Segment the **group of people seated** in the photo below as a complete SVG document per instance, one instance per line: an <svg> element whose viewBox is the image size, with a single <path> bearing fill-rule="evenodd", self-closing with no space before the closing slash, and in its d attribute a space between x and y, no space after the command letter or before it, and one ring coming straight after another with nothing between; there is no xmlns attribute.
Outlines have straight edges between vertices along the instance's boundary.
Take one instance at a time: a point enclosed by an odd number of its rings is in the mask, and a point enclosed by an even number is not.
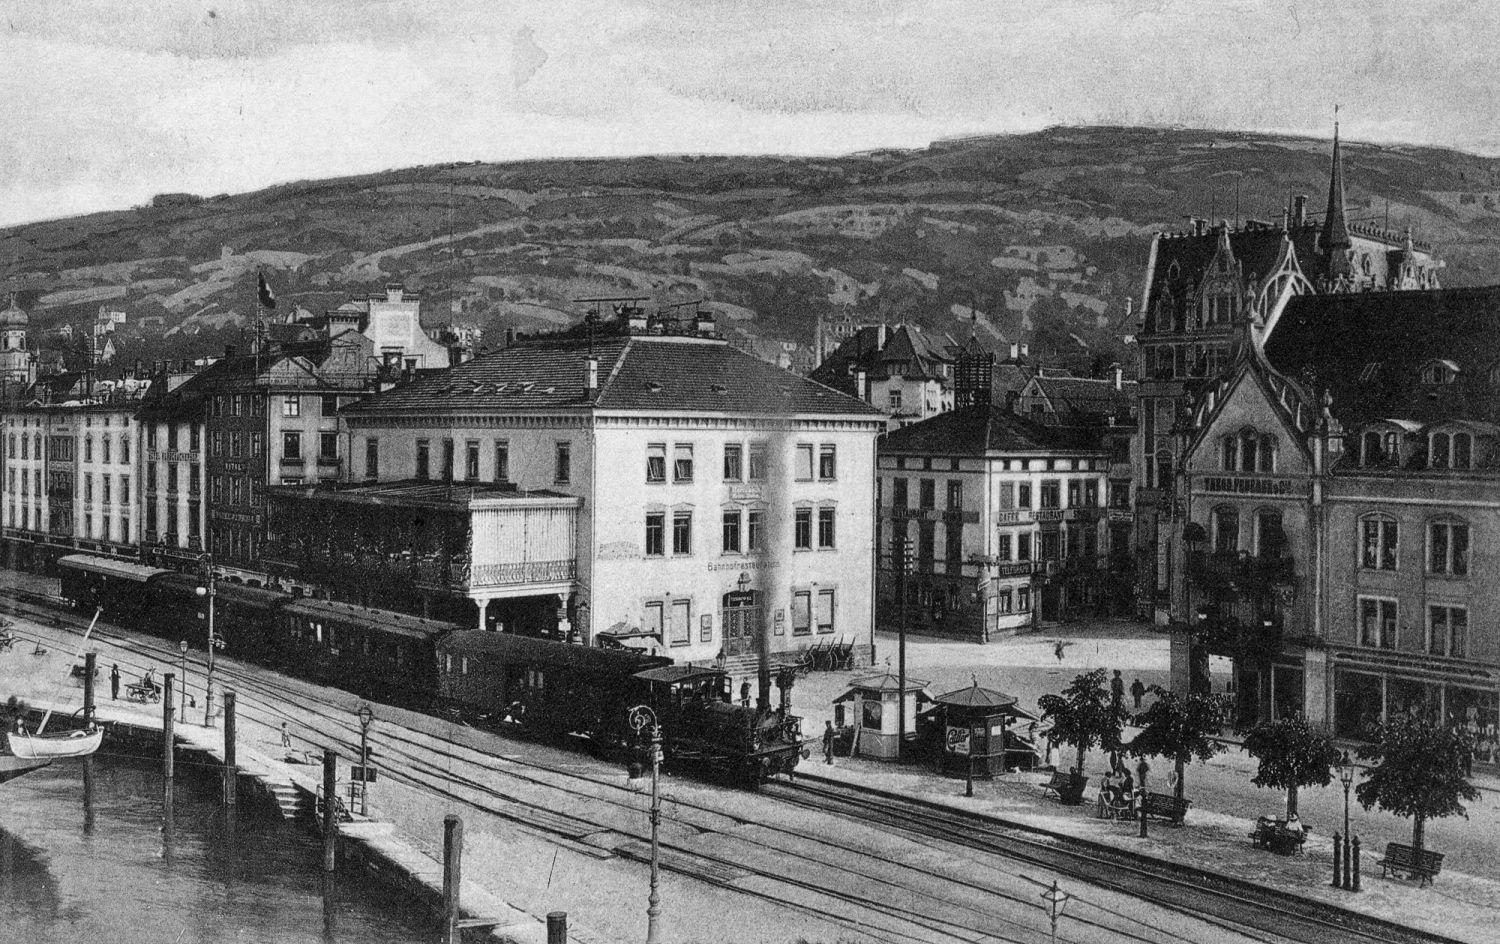
<svg viewBox="0 0 1500 944"><path fill-rule="evenodd" d="M1111 816L1126 812L1133 812L1135 808L1135 783L1130 771L1120 764L1105 775L1099 793L1100 816Z"/></svg>

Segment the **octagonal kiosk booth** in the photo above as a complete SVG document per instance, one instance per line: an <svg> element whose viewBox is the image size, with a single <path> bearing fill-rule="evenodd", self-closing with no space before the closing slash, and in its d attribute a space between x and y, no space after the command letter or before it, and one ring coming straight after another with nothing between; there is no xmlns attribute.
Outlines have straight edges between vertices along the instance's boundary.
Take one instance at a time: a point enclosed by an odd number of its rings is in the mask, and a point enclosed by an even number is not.
<svg viewBox="0 0 1500 944"><path fill-rule="evenodd" d="M835 727L841 735L850 738L850 756L863 756L884 760L899 760L900 717L897 712L903 704L906 715L906 739L909 743L916 739L918 711L921 705L931 700L925 690L928 682L907 676L904 692L897 674L887 673L855 680L844 694L834 700L835 714Z"/></svg>
<svg viewBox="0 0 1500 944"><path fill-rule="evenodd" d="M943 741L938 756L938 769L984 779L1006 770L1007 725L1015 710L1017 702L1015 697L980 686L976 678L971 686L935 697L933 713L939 716L940 724L933 727L940 733Z"/></svg>

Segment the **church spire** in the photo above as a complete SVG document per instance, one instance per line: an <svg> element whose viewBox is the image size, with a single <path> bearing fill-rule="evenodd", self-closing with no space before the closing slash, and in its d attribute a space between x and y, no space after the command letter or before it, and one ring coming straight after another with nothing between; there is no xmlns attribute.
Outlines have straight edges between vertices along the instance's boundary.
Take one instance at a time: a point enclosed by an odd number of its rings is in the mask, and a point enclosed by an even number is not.
<svg viewBox="0 0 1500 944"><path fill-rule="evenodd" d="M1322 233L1322 243L1325 250L1347 247L1351 245L1345 212L1345 193L1343 179L1341 151L1337 113L1339 107L1335 106L1335 127L1328 198Z"/></svg>

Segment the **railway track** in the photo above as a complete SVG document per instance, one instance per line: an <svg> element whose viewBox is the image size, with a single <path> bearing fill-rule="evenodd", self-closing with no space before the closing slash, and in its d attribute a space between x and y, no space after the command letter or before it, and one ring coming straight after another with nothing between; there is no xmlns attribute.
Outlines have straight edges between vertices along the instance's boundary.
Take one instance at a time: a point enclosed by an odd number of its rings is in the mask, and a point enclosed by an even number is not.
<svg viewBox="0 0 1500 944"><path fill-rule="evenodd" d="M1014 876L1017 864L1100 889L1070 888L1078 905L1069 916L1070 940L1161 942L1231 939L1315 944L1436 942L1448 940L1202 873L1171 867L1104 847L1089 849L935 804L804 778L797 783L772 783L753 804L761 815L726 813L723 808L673 797L667 816L686 831L663 840L663 868L846 928L871 940L894 942L941 940L1026 943L1045 939L1032 876L997 885L993 875ZM614 777L569 770L505 754L509 742L494 734L393 707L381 713L407 728L382 724L378 741L383 771L390 779L515 823L533 833L632 859L643 858L645 799ZM257 715L273 729L292 707L300 721L346 755L355 754L359 738L352 714L355 696L220 661L218 673L240 693L241 713ZM766 801L877 825L913 844L913 861L880 860L870 847L833 829L809 846L806 830L788 827ZM95 635L154 662L177 663L181 654L164 644L101 624ZM1182 922L1144 921L1122 912L1114 897L1147 902L1201 928L1187 933ZM924 866L929 851L949 856L964 849L975 869ZM30 596L17 601L47 619L61 608L47 598ZM569 795L590 813L560 812L559 793ZM60 629L76 633L81 629L63 620Z"/></svg>

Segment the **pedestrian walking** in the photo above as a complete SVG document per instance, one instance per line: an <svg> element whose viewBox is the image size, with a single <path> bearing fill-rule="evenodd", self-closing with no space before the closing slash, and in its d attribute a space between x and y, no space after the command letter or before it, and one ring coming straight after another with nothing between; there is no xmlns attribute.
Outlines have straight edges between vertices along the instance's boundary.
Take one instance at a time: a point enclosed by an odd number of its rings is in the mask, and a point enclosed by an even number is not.
<svg viewBox="0 0 1500 944"><path fill-rule="evenodd" d="M1054 651L1055 656L1058 662L1062 662L1063 660L1065 644L1062 640L1057 640L1055 644Z"/></svg>
<svg viewBox="0 0 1500 944"><path fill-rule="evenodd" d="M744 681L741 685L740 690L740 698L742 706L748 708L750 705L750 685L748 681Z"/></svg>
<svg viewBox="0 0 1500 944"><path fill-rule="evenodd" d="M292 747L292 743L287 721L283 721L280 730L281 744L284 749L289 751Z"/></svg>
<svg viewBox="0 0 1500 944"><path fill-rule="evenodd" d="M111 699L117 701L121 676L118 664L113 664L110 675L111 691Z"/></svg>
<svg viewBox="0 0 1500 944"><path fill-rule="evenodd" d="M1134 700L1134 707L1138 710L1141 706L1141 702L1143 697L1146 692L1146 688L1137 676L1130 687L1130 692Z"/></svg>
<svg viewBox="0 0 1500 944"><path fill-rule="evenodd" d="M825 757L825 764L832 766L834 763L833 747L835 738L835 731L831 721L825 721L825 730L822 736L823 749Z"/></svg>
<svg viewBox="0 0 1500 944"><path fill-rule="evenodd" d="M1116 669L1113 673L1110 683L1112 702L1114 708L1119 709L1123 700L1125 687L1120 670Z"/></svg>

